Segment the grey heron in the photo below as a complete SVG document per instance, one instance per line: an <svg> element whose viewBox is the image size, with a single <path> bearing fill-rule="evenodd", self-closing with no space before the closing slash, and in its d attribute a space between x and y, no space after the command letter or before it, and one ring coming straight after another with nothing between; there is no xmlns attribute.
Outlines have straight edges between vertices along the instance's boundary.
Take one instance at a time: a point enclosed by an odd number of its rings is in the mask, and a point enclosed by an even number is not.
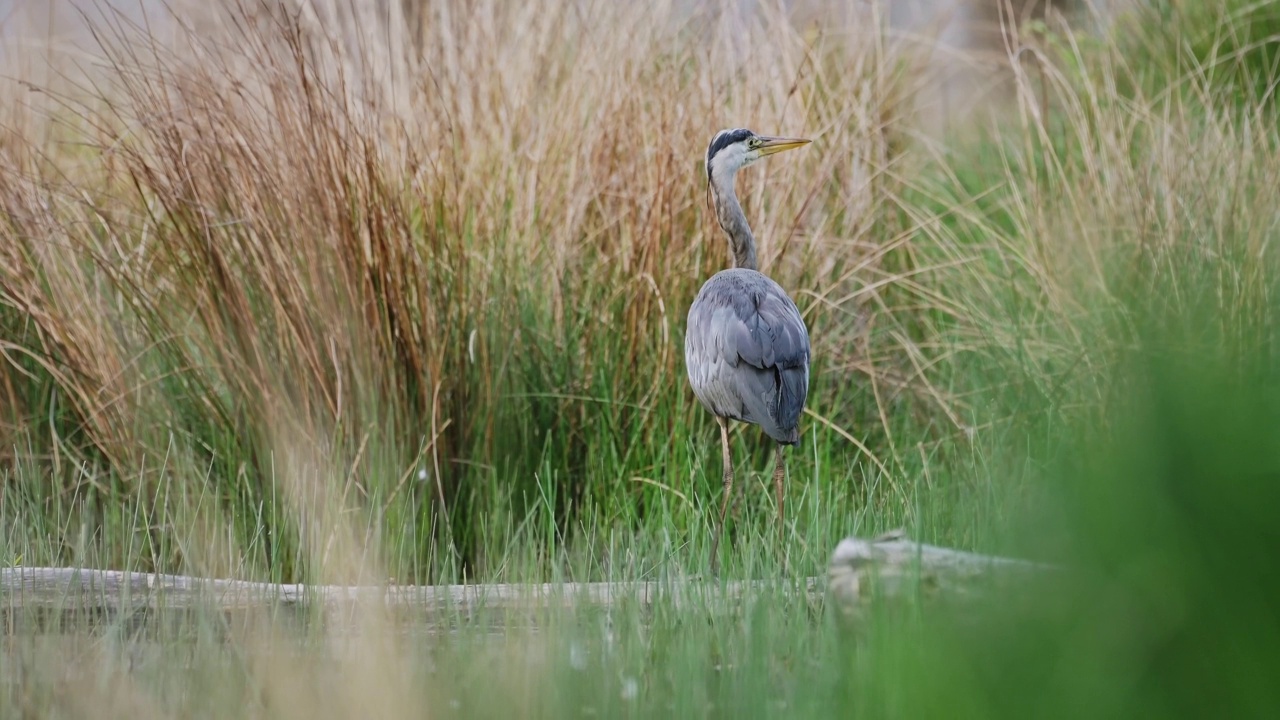
<svg viewBox="0 0 1280 720"><path fill-rule="evenodd" d="M808 139L763 136L741 128L722 130L712 138L705 155L708 190L721 228L727 234L735 266L717 273L704 284L689 309L685 340L685 357L688 379L697 398L718 420L723 454L723 494L717 527L711 549L711 572L718 571L718 547L733 489L733 473L728 421L733 420L756 424L777 443L774 477L780 542L785 532L783 506L785 469L783 449L800 441L799 420L807 400L810 357L809 334L796 304L776 282L758 271L755 240L734 190L737 171L769 155L807 145Z"/></svg>

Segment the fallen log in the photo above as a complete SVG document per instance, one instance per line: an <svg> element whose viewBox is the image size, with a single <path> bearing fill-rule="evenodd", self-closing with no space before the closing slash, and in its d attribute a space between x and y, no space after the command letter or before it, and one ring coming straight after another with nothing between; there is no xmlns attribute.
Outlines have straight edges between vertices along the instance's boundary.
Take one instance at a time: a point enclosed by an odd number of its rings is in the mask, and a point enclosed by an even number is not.
<svg viewBox="0 0 1280 720"><path fill-rule="evenodd" d="M465 617L484 611L533 610L587 606L610 606L630 601L646 608L662 598L677 606L713 605L749 599L768 587L780 587L818 604L827 596L846 608L864 603L874 586L879 594L898 595L923 587L932 592L963 595L1002 572L1044 569L1045 565L1028 561L988 556L918 543L897 531L872 539L846 538L833 551L825 580L814 577L792 581L674 579L654 581L518 584L468 584L427 586L282 584L164 574L80 568L22 567L0 569L0 610L44 609L48 610L125 612L167 609L202 609L233 611L274 608L345 610L364 603L431 616Z"/></svg>
<svg viewBox="0 0 1280 720"><path fill-rule="evenodd" d="M99 611L122 611L205 608L224 612L276 607L345 610L358 604L371 603L393 610L407 610L422 614L466 616L483 611L535 610L584 606L610 606L629 601L646 607L663 598L677 606L718 603L747 599L764 589L766 581L705 581L693 579L570 583L491 584L467 584L429 586L280 584L229 579L211 579L178 575L77 568L22 567L0 569L0 608ZM790 588L814 600L821 601L821 579L809 578Z"/></svg>
<svg viewBox="0 0 1280 720"><path fill-rule="evenodd" d="M828 567L827 594L845 611L855 611L874 595L898 596L915 593L956 598L972 597L1010 583L1024 584L1028 574L1042 575L1053 566L1026 560L986 555L920 543L908 539L903 531L897 530L869 540L851 537L841 541L834 550Z"/></svg>

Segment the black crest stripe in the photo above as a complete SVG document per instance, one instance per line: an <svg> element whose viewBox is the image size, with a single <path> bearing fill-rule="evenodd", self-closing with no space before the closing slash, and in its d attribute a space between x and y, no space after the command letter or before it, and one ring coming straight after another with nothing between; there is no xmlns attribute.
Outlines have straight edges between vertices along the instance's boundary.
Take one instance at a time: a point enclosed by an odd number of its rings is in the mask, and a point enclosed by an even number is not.
<svg viewBox="0 0 1280 720"><path fill-rule="evenodd" d="M754 135L752 131L741 128L720 131L712 140L708 148L706 158L706 171L709 178L711 169L711 163L716 154L729 145L746 140Z"/></svg>

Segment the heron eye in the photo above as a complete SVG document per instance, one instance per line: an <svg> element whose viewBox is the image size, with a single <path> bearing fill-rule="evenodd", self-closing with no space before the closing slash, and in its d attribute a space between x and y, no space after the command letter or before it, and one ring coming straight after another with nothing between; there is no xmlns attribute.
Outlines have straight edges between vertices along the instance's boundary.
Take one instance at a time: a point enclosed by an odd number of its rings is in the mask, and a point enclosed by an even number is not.
<svg viewBox="0 0 1280 720"><path fill-rule="evenodd" d="M751 138L748 142L748 146L753 149L758 148L761 144L761 140L758 138Z"/></svg>

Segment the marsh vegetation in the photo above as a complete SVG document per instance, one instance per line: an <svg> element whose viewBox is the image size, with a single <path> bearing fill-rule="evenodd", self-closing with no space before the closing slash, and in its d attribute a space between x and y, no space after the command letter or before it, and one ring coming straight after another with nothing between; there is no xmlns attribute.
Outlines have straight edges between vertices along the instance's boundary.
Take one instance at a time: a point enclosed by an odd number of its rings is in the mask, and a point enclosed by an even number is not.
<svg viewBox="0 0 1280 720"><path fill-rule="evenodd" d="M789 459L786 578L774 537L769 444L753 427L734 431L744 505L722 552L722 577L778 578L778 587L741 606L564 611L535 622L460 617L444 633L402 628L373 612L348 633L319 618L256 617L138 626L119 617L33 627L9 594L0 649L0 714L28 717L679 716L1002 716L1261 715L1275 706L1277 463L1277 327L1273 241L1280 235L1280 140L1275 121L1280 10L1268 2L1149 3L1116 16L1104 29L1072 30L1054 17L1020 26L1001 62L1001 91L939 134L920 131L931 106L919 46L888 33L872 10L802 23L763 4L747 17L673 3L427 3L413 16L239 0L163 32L89 9L94 41L57 70L27 77L22 63L0 83L0 564L91 566L285 582L416 584L682 578L706 574L721 476L716 424L692 399L682 365L683 316L700 284L729 258L706 202L701 157L713 132L731 126L815 138L810 150L744 174L738 188L760 243L760 266L794 296L813 337L813 374L802 442ZM852 629L785 592L797 578L821 574L838 539L899 527L923 542L1058 562L1081 571L1078 581L1051 596L956 611L926 598L879 609Z"/></svg>

